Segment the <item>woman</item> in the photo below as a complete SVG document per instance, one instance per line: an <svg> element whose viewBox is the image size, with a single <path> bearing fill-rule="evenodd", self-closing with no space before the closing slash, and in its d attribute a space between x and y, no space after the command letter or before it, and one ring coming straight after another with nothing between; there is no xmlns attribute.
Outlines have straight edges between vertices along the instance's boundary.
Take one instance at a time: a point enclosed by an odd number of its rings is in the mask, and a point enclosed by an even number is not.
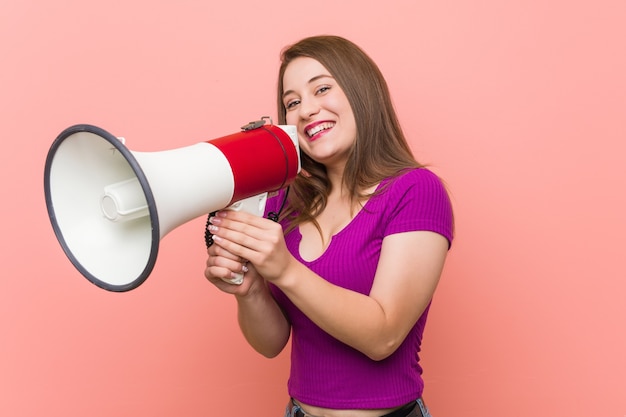
<svg viewBox="0 0 626 417"><path fill-rule="evenodd" d="M291 372L288 387L291 398L286 416L370 417L391 416L429 416L421 399L423 384L418 354L427 314L452 238L453 221L450 200L439 178L414 160L396 117L385 80L374 62L354 43L336 36L317 36L302 40L283 51L278 83L278 104L280 124L296 125L302 154L302 171L290 187L268 201L267 211L280 214L278 223L242 212L222 211L212 218L210 228L215 244L209 248L205 276L222 291L236 295L240 328L251 346L266 357L278 356L292 336ZM244 271L244 282L238 286L223 281Z"/></svg>

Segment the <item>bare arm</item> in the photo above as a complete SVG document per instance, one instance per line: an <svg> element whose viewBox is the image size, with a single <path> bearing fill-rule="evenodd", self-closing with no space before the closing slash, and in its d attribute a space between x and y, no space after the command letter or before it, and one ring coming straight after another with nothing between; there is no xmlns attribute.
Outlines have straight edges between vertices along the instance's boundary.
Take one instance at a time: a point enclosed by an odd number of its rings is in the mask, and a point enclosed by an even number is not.
<svg viewBox="0 0 626 417"><path fill-rule="evenodd" d="M274 357L279 354L286 345L290 334L290 324L271 294L264 279L258 275L255 269L251 266L244 276L244 282L240 285L236 285L225 282L221 278L230 279L234 272L242 272L242 259L214 245L208 251L207 265L205 272L206 278L222 291L235 295L238 307L238 322L244 336L250 345L258 352L267 357Z"/></svg>
<svg viewBox="0 0 626 417"><path fill-rule="evenodd" d="M265 219L255 219L243 213L227 214L218 220L219 226L216 231L217 243L229 251L250 261L265 278L279 287L303 313L329 334L360 351L374 360L381 360L393 353L402 342L430 301L439 280L448 249L448 241L439 234L422 231L402 233L388 236L384 240L373 287L368 296L330 284L293 258L286 249L281 231Z"/></svg>
<svg viewBox="0 0 626 417"><path fill-rule="evenodd" d="M383 248L373 287L369 295L364 295L335 286L316 276L312 272L306 273L295 268L293 272L282 275L275 282L306 315L329 334L360 351L375 360L381 360L392 354L403 341L430 301L438 282L446 255L448 244L447 240L439 235L427 232L410 232L387 237L383 243Z"/></svg>
<svg viewBox="0 0 626 417"><path fill-rule="evenodd" d="M288 342L290 334L290 324L284 315L282 311L272 296L267 285L263 283L265 285L260 285L258 291L250 292L245 296L237 296L238 308L238 319L239 325L247 341L256 351L269 358L277 356L281 352Z"/></svg>

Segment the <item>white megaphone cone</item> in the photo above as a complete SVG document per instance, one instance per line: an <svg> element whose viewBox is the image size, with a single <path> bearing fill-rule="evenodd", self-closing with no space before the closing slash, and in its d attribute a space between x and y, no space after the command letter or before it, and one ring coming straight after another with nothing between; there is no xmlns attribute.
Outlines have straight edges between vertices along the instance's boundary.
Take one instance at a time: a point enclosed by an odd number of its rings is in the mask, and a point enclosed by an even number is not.
<svg viewBox="0 0 626 417"><path fill-rule="evenodd" d="M160 239L175 228L199 216L228 207L243 207L248 211L263 215L267 192L279 190L293 181L300 169L299 149L295 127L266 125L263 120L243 127L241 132L186 147L160 152L132 152L118 139L106 131L92 125L77 125L64 130L51 145L45 165L44 184L47 208L55 234L70 261L90 281L103 289L120 292L136 288L150 275L156 261Z"/></svg>

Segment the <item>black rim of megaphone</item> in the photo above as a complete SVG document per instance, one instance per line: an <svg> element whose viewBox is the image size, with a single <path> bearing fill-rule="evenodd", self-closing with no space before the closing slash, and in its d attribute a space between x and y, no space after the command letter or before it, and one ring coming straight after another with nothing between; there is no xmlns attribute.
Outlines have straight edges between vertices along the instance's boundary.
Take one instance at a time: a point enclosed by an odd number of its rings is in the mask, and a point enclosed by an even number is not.
<svg viewBox="0 0 626 417"><path fill-rule="evenodd" d="M87 124L77 124L62 131L52 144L47 156L44 175L44 183L46 203L49 216L56 236L65 253L77 270L92 283L103 289L114 292L125 292L136 288L146 280L154 267L157 257L160 239L160 233L157 210L153 194L146 177L138 162L132 154L122 143L118 138L101 128ZM131 282L121 285L114 285L100 280L83 267L68 246L57 222L51 195L50 182L50 174L55 153L64 140L74 134L86 132L95 134L106 140L120 152L134 171L146 197L151 224L152 238L150 253L147 264L141 274Z"/></svg>

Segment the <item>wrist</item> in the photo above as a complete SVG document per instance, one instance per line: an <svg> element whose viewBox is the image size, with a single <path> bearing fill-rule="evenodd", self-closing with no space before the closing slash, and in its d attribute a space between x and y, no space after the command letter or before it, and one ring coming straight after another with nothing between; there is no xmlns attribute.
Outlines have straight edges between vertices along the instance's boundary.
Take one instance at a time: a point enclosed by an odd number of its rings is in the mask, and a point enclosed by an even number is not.
<svg viewBox="0 0 626 417"><path fill-rule="evenodd" d="M266 296L270 292L264 279L260 277L258 277L252 281L248 290L242 293L236 293L234 294L237 301L241 303L248 303L253 302L258 299Z"/></svg>
<svg viewBox="0 0 626 417"><path fill-rule="evenodd" d="M271 282L282 290L286 290L296 285L300 278L305 272L306 267L302 264L294 259L292 259L277 278Z"/></svg>

